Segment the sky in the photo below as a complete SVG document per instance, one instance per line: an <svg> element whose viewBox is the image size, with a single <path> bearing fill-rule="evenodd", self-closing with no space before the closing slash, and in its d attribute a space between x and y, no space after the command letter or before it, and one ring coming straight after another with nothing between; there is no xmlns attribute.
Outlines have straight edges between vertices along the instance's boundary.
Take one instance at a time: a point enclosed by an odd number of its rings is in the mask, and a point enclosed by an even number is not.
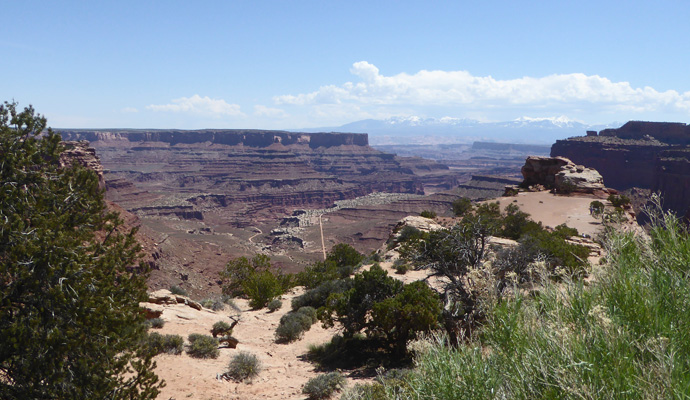
<svg viewBox="0 0 690 400"><path fill-rule="evenodd" d="M513 1L474 0L470 1L286 1L18 1L0 0L3 19L0 31L0 101L16 101L21 106L31 104L56 128L221 128L292 129L337 126L359 120L414 116L426 118L467 118L490 122L507 121L522 117L539 118L562 117L590 124L635 120L690 122L690 1Z"/></svg>

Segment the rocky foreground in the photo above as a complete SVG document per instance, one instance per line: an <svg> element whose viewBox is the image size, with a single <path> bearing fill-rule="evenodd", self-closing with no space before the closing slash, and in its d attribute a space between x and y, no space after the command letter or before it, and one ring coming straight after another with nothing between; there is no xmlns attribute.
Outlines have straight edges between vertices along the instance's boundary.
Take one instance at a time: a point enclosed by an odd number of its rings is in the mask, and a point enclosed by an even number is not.
<svg viewBox="0 0 690 400"><path fill-rule="evenodd" d="M165 304L142 304L148 308L157 310L165 323L164 327L157 331L164 334L178 334L185 338L191 333L208 334L212 325L219 320L229 322L228 315L239 316L240 322L233 331L233 336L240 341L235 349L220 346L220 356L216 359L196 359L185 354L177 355L159 355L156 359L158 366L155 372L168 383L158 398L169 399L305 399L302 388L307 381L323 372L305 358L310 345L327 343L338 329L324 329L317 323L298 341L288 344L276 344L274 333L280 319L288 310L291 299L302 293L303 289L296 288L282 297L283 307L272 313L265 309L251 310L244 299L235 299L238 309L227 308L218 312L199 307L194 303L179 296ZM598 197L591 194L582 194L565 197L542 191L538 192L522 192L514 196L495 199L504 208L510 204L515 204L531 215L533 219L551 227L564 223L576 227L584 234L596 236L601 229L601 221L592 217L589 212L589 203ZM227 366L232 356L240 351L248 351L258 356L264 367L258 377L249 382L238 383L222 379L220 375L227 370ZM390 275L407 283L428 277L426 271L411 271L403 275L396 274L392 266L398 257L396 249L388 250L384 246L381 250L383 260L381 265ZM422 230L438 229L455 222L450 218L440 218L436 221L412 215L400 221L400 226L410 225ZM372 381L373 377L368 376L362 377L355 371L341 371L347 376L348 385ZM576 238L580 243L592 246L591 260L596 264L601 254L601 249L590 241ZM498 246L512 246L516 243L506 239L494 238L493 243Z"/></svg>

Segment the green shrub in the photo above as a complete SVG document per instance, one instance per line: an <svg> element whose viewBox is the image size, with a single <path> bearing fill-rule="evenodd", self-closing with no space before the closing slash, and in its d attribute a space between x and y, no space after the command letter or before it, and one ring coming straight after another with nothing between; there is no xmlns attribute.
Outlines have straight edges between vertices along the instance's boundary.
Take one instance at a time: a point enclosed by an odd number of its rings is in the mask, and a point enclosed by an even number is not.
<svg viewBox="0 0 690 400"><path fill-rule="evenodd" d="M487 203L483 203L478 205L475 211L475 215L471 217L467 217L463 220L463 224L474 223L478 223L485 227L490 234L494 234L500 230L503 223L503 219L499 202L491 202ZM470 219L466 223L465 219Z"/></svg>
<svg viewBox="0 0 690 400"><path fill-rule="evenodd" d="M420 214L420 216L425 218L432 219L436 218L437 216L437 215L434 211L428 210L423 210Z"/></svg>
<svg viewBox="0 0 690 400"><path fill-rule="evenodd" d="M316 323L318 319L317 316L317 312L315 308L308 306L303 306L305 307L300 307L297 311L298 314L301 314L306 316L310 318L311 320L312 324Z"/></svg>
<svg viewBox="0 0 690 400"><path fill-rule="evenodd" d="M178 335L164 335L154 332L149 334L146 340L146 350L149 354L154 355L164 353L177 355L182 353L184 343L184 339Z"/></svg>
<svg viewBox="0 0 690 400"><path fill-rule="evenodd" d="M424 281L416 281L403 286L402 290L394 296L373 304L371 312L370 330L375 331L386 338L388 343L392 346L395 353L400 356L405 355L407 343L416 337L419 332L428 332L436 327L442 309L439 297Z"/></svg>
<svg viewBox="0 0 690 400"><path fill-rule="evenodd" d="M391 355L387 348L384 340L378 336L372 336L368 337L361 333L356 333L350 337L345 337L342 335L334 335L329 342L324 343L317 345L309 345L307 355L308 360L315 363L319 369L331 370L338 369L353 369L360 368L364 366L374 369L379 366L393 362L400 362L400 360L391 360Z"/></svg>
<svg viewBox="0 0 690 400"><path fill-rule="evenodd" d="M308 289L314 288L325 282L333 280L347 278L353 270L352 268L339 268L335 261L329 260L316 262L297 274L296 280L298 284Z"/></svg>
<svg viewBox="0 0 690 400"><path fill-rule="evenodd" d="M202 338L207 335L202 334L198 333L192 333L188 335L188 339L189 343L192 343L198 339Z"/></svg>
<svg viewBox="0 0 690 400"><path fill-rule="evenodd" d="M192 357L197 358L217 358L219 354L218 345L219 344L217 339L208 335L194 334L190 334L188 337L190 344L186 352Z"/></svg>
<svg viewBox="0 0 690 400"><path fill-rule="evenodd" d="M309 290L302 295L293 298L291 305L293 311L305 306L310 306L317 309L325 305L328 298L331 294L343 293L349 289L352 285L352 280L348 279L340 279L336 280L332 280L321 283L318 287Z"/></svg>
<svg viewBox="0 0 690 400"><path fill-rule="evenodd" d="M223 271L219 272L222 282L222 288L223 294L235 297L246 295L244 288L244 283L253 275L258 272L270 270L271 266L269 257L262 254L256 254L251 260L246 257L241 257L230 260Z"/></svg>
<svg viewBox="0 0 690 400"><path fill-rule="evenodd" d="M265 307L269 302L283 293L283 291L280 283L276 276L269 270L253 273L243 282L242 287L244 292L249 299L249 305L254 309L259 309Z"/></svg>
<svg viewBox="0 0 690 400"><path fill-rule="evenodd" d="M350 245L343 243L341 243L336 245L331 249L327 255L327 261L331 261L335 262L338 267L354 267L358 266L364 258L364 255L360 253Z"/></svg>
<svg viewBox="0 0 690 400"><path fill-rule="evenodd" d="M235 355L230 362L227 374L228 376L236 381L243 381L247 379L250 379L258 375L261 370L261 361L253 354L242 351Z"/></svg>
<svg viewBox="0 0 690 400"><path fill-rule="evenodd" d="M411 271L411 267L409 263L402 259L397 259L393 264L393 269L397 272L395 273L403 275L406 274L410 269Z"/></svg>
<svg viewBox="0 0 690 400"><path fill-rule="evenodd" d="M291 312L282 316L280 322L282 324L292 320L297 322L301 326L302 330L306 331L310 329L313 323L311 316L304 313L295 312Z"/></svg>
<svg viewBox="0 0 690 400"><path fill-rule="evenodd" d="M411 240L418 239L423 237L423 232L417 228L407 225L402 228L397 238L397 243L403 243Z"/></svg>
<svg viewBox="0 0 690 400"><path fill-rule="evenodd" d="M231 335L232 334L232 330L231 325L223 321L218 321L212 326L211 333L214 338L218 337L219 336Z"/></svg>
<svg viewBox="0 0 690 400"><path fill-rule="evenodd" d="M280 320L280 323L276 330L276 341L279 343L289 343L301 338L304 332L310 330L312 325L317 321L317 315L316 310L312 307L302 307L296 311L291 312L282 316Z"/></svg>
<svg viewBox="0 0 690 400"><path fill-rule="evenodd" d="M174 285L170 287L170 291L172 294L184 296L188 296L188 295L187 291L179 286L175 285Z"/></svg>
<svg viewBox="0 0 690 400"><path fill-rule="evenodd" d="M627 196L623 195L616 195L612 194L608 196L607 200L616 208L625 208L630 205L631 201Z"/></svg>
<svg viewBox="0 0 690 400"><path fill-rule="evenodd" d="M365 260L364 261L365 264L370 264L376 262L381 262L381 256L378 251L372 251L372 252L369 257Z"/></svg>
<svg viewBox="0 0 690 400"><path fill-rule="evenodd" d="M554 234L559 237L566 239L570 237L574 237L579 236L579 231L575 228L571 228L564 224L559 224L561 225L556 226L554 230Z"/></svg>
<svg viewBox="0 0 690 400"><path fill-rule="evenodd" d="M164 327L165 322L163 319L159 318L154 318L147 321L147 322L150 327L156 329L160 329Z"/></svg>
<svg viewBox="0 0 690 400"><path fill-rule="evenodd" d="M529 219L529 214L521 211L515 204L509 204L506 208L506 216L503 218L502 223L503 227L500 233L501 236L515 240L517 240L527 232L536 229L540 229L539 225Z"/></svg>
<svg viewBox="0 0 690 400"><path fill-rule="evenodd" d="M282 321L276 329L275 335L277 343L290 343L300 339L304 332L302 325L297 319L290 318L289 320Z"/></svg>
<svg viewBox="0 0 690 400"><path fill-rule="evenodd" d="M268 303L267 307L270 312L274 312L278 310L282 307L282 301L279 299L273 299Z"/></svg>
<svg viewBox="0 0 690 400"><path fill-rule="evenodd" d="M374 303L393 296L402 290L403 283L391 277L377 264L373 264L369 270L357 274L352 278L352 288L342 294L331 294L325 306L319 313L319 318L325 326L332 326L337 322L341 323L347 337L366 328L370 322L368 316Z"/></svg>
<svg viewBox="0 0 690 400"><path fill-rule="evenodd" d="M346 383L345 377L339 372L332 372L327 374L323 374L310 379L303 387L302 393L307 395L309 399L329 399L334 393L343 389Z"/></svg>
<svg viewBox="0 0 690 400"><path fill-rule="evenodd" d="M388 251L396 246L401 246L401 248L406 245L413 245L419 241L424 238L425 234L420 230L412 226L406 225L400 231L397 237L387 244Z"/></svg>
<svg viewBox="0 0 690 400"><path fill-rule="evenodd" d="M465 197L454 200L452 204L452 210L455 216L459 217L463 216L472 210L473 206L471 200Z"/></svg>
<svg viewBox="0 0 690 400"><path fill-rule="evenodd" d="M589 249L585 246L568 243L560 236L556 233L550 233L546 231L538 231L530 234L521 239L521 245L525 251L535 259L541 254L546 256L549 264L553 267L562 266L567 273L582 276L586 273L586 268L588 264Z"/></svg>

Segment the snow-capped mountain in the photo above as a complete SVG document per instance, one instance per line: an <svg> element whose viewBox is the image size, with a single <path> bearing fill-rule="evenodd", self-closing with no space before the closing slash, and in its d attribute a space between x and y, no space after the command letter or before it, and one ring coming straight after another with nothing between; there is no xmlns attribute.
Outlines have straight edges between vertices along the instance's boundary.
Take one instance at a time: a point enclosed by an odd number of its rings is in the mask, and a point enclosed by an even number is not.
<svg viewBox="0 0 690 400"><path fill-rule="evenodd" d="M623 124L615 123L600 125L589 125L582 122L570 119L566 116L552 117L521 117L511 121L495 122L482 122L477 120L451 117L435 118L424 118L416 116L402 116L380 120L370 119L358 121L336 127L313 128L302 130L310 132L327 131L362 133L369 133L370 144L428 144L451 143L470 143L476 141L487 141L517 143L553 144L556 140L574 136L583 136L589 129L598 131L610 127L618 127Z"/></svg>

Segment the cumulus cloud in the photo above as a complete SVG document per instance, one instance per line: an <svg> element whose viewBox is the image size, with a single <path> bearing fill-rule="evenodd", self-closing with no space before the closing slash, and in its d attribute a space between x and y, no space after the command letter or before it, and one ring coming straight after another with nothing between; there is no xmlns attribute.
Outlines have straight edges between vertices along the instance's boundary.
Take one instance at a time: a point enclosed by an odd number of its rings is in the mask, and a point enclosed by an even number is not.
<svg viewBox="0 0 690 400"><path fill-rule="evenodd" d="M182 97L177 99L173 99L170 104L156 105L153 104L146 107L148 109L153 111L162 112L188 113L208 115L219 117L224 116L246 116L240 109L240 106L236 104L230 104L222 99L212 99L207 96L203 97L196 94L190 97Z"/></svg>
<svg viewBox="0 0 690 400"><path fill-rule="evenodd" d="M467 109L517 107L546 108L555 106L577 108L603 107L613 112L623 110L641 112L649 111L690 112L690 92L680 93L674 90L658 91L650 87L634 88L627 82L614 82L604 77L579 73L550 75L543 77L523 77L515 79L501 80L488 76L475 76L466 71L431 71L423 70L413 74L402 73L390 76L382 75L376 66L365 61L353 63L350 72L360 80L338 85L327 85L309 93L283 95L274 97L275 104L303 106L316 106L346 104L356 104L364 106L390 105L407 106L437 106L460 107Z"/></svg>

